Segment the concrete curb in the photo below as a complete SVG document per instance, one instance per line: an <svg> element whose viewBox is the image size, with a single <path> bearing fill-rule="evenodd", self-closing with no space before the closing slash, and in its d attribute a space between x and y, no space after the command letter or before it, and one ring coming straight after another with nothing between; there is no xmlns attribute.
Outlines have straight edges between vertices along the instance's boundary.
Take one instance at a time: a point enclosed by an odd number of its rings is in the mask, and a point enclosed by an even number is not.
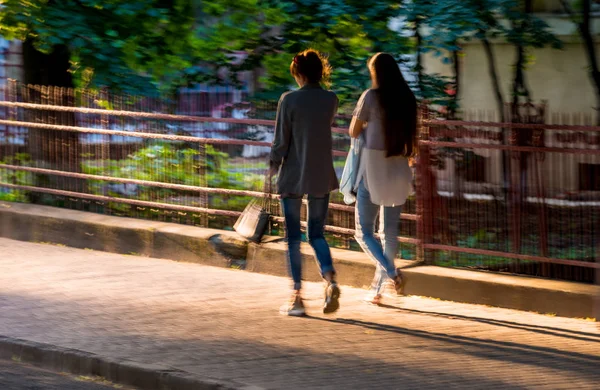
<svg viewBox="0 0 600 390"><path fill-rule="evenodd" d="M85 212L26 204L0 202L0 237L24 241L53 243L79 248L168 259L221 267L232 267L236 261L243 263L248 271L280 276L288 276L284 241L275 239L261 245L249 244L233 232L142 220L101 215ZM600 286L535 278L429 266L419 266L407 261L398 261L396 265L403 267L407 282L405 293L409 295L418 295L465 303L479 304L579 318L597 318L598 312L594 312L595 299L600 296ZM343 250L333 249L332 253L341 284L360 288L369 286L374 273L374 265L363 253ZM303 244L302 249L306 280L319 281L318 271L310 247Z"/></svg>
<svg viewBox="0 0 600 390"><path fill-rule="evenodd" d="M248 244L234 232L198 228L182 225L101 215L92 213L35 205L0 202L0 237L31 242L59 244L82 249L89 249L114 253L170 259L221 267L230 267L232 259L245 257Z"/></svg>
<svg viewBox="0 0 600 390"><path fill-rule="evenodd" d="M577 318L595 318L598 313L594 311L595 300L600 296L600 286L534 278L431 266L418 266L409 261L396 260L396 266L403 269L403 274L407 282L404 292L407 295L423 296L464 303L477 304ZM373 276L374 266L363 253L332 249L339 283L343 285L366 288L370 285ZM287 276L287 266L285 258L285 247L283 243L264 243L260 245L249 244L246 269L250 271L280 276ZM306 269L305 278L309 281L320 281L318 269L309 245L302 245L303 265Z"/></svg>
<svg viewBox="0 0 600 390"><path fill-rule="evenodd" d="M183 371L159 365L138 363L133 361L112 359L100 356L92 353L45 344L0 336L0 359L15 360L58 372L67 372L75 375L98 376L118 384L133 386L150 390L260 390L261 388L237 383L218 380L211 378L202 378Z"/></svg>

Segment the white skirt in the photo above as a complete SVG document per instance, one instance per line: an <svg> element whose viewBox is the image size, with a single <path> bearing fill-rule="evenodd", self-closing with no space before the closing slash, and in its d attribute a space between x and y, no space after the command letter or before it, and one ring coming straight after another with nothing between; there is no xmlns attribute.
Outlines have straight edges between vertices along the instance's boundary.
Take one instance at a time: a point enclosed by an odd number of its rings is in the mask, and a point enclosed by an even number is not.
<svg viewBox="0 0 600 390"><path fill-rule="evenodd" d="M408 163L408 159L402 156L386 157L386 151L370 149L363 147L361 157L359 171L355 187L359 187L360 181L364 179L364 184L370 194L371 202L377 205L386 206L396 206L403 205L406 201L407 197L413 193L412 182L412 171Z"/></svg>

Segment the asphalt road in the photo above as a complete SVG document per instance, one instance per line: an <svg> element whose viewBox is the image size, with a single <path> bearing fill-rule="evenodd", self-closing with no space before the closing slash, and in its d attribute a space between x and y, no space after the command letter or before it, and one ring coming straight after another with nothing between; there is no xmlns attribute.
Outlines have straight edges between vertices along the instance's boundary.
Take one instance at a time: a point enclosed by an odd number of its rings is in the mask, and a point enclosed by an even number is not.
<svg viewBox="0 0 600 390"><path fill-rule="evenodd" d="M126 387L116 385L89 378L72 376L67 374L60 374L45 370L22 363L11 361L0 360L0 389L5 390L103 390L126 389Z"/></svg>

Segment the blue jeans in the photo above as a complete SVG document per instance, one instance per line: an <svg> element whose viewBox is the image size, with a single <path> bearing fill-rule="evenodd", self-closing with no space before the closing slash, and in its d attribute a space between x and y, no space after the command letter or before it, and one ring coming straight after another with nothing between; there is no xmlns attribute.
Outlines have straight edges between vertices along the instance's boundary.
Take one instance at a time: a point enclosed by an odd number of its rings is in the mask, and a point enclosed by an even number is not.
<svg viewBox="0 0 600 390"><path fill-rule="evenodd" d="M401 211L401 206L385 207L371 203L370 195L363 182L360 182L357 194L357 203L355 212L356 226L356 231L355 238L363 250L376 264L376 270L371 288L377 294L381 293L384 282L388 277L394 279L397 275L394 260L397 254L399 244L397 239L399 232L399 223ZM381 242L375 236L375 224L378 214L380 217L380 223L379 230Z"/></svg>
<svg viewBox="0 0 600 390"><path fill-rule="evenodd" d="M302 195L291 195L282 198L281 203L285 219L286 231L286 235L288 246L288 258L289 268L294 284L294 290L300 290L302 277L302 259L300 249L302 239L301 228L301 219ZM328 212L329 194L321 197L308 196L308 225L307 229L308 241L312 247L320 267L321 275L322 276L329 272L334 273L332 258L329 246L324 237L324 228Z"/></svg>

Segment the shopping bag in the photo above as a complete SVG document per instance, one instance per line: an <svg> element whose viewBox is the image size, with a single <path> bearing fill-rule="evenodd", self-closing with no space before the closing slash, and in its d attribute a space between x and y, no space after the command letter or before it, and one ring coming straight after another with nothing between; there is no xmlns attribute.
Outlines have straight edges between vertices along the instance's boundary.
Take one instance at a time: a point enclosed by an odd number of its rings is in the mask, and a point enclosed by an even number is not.
<svg viewBox="0 0 600 390"><path fill-rule="evenodd" d="M240 235L250 241L256 243L260 243L269 225L271 217L271 211L272 189L271 185L272 177L270 173L268 173L265 182L265 196L259 199L253 199L244 210L234 225L234 230Z"/></svg>
<svg viewBox="0 0 600 390"><path fill-rule="evenodd" d="M263 201L259 200L252 200L245 209L236 222L234 226L234 230L243 237L252 242L260 243L267 229L271 215L267 210Z"/></svg>

